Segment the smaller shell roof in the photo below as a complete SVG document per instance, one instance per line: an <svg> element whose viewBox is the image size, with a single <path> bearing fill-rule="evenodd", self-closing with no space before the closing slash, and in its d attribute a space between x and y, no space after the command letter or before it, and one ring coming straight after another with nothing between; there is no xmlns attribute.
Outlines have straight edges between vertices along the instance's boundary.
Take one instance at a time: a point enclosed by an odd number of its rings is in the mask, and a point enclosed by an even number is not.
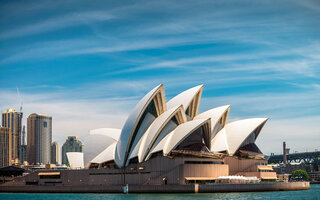
<svg viewBox="0 0 320 200"><path fill-rule="evenodd" d="M184 114L183 110L182 105L181 106L177 106L170 109L165 112L158 117L149 127L145 133L138 153L139 162L142 162L145 157L155 141L159 134L161 130L167 123L176 113L180 111L181 112ZM186 119L183 120L186 121Z"/></svg>
<svg viewBox="0 0 320 200"><path fill-rule="evenodd" d="M84 154L81 152L67 152L66 154L71 168L73 169L84 168Z"/></svg>
<svg viewBox="0 0 320 200"><path fill-rule="evenodd" d="M224 114L224 113L229 111L230 105L225 105L223 106L217 107L204 112L197 115L194 119L202 119L211 118L211 131L213 131L217 123ZM212 135L212 139L214 136L215 135Z"/></svg>
<svg viewBox="0 0 320 200"><path fill-rule="evenodd" d="M114 160L114 156L116 144L118 142L114 142L103 151L99 154L93 159L89 162L92 163L98 163L98 164L113 160Z"/></svg>
<svg viewBox="0 0 320 200"><path fill-rule="evenodd" d="M248 136L254 131L265 124L268 119L269 118L250 118L252 119L247 119L235 121L226 125L221 131L219 131L212 141L211 144L212 146L211 151L216 152L222 151L226 151L231 155L233 155L239 148L243 141L245 141ZM260 132L260 130L256 135L256 139L257 137Z"/></svg>
<svg viewBox="0 0 320 200"><path fill-rule="evenodd" d="M96 129L90 130L90 135L101 135L106 136L116 141L118 141L120 137L121 131L121 129L111 128L99 128L101 129Z"/></svg>
<svg viewBox="0 0 320 200"><path fill-rule="evenodd" d="M196 94L203 88L203 85L198 85L200 86L196 86L185 91L172 98L171 100L167 102L167 109L170 109L176 106L184 105L183 106L183 107L185 111L193 99Z"/></svg>
<svg viewBox="0 0 320 200"><path fill-rule="evenodd" d="M100 131L100 129L96 129L94 130L90 130L89 134L84 138L83 143L85 148L83 149L84 155L84 160L86 167L88 164L88 163L100 153L113 143L114 143L116 138L109 137L109 134L105 134L105 132L104 131Z"/></svg>

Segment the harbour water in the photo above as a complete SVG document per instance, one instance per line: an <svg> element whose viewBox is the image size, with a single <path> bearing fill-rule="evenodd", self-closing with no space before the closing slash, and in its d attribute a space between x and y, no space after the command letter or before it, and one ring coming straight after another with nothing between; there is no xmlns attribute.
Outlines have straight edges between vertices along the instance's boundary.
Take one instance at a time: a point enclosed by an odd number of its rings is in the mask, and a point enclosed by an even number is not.
<svg viewBox="0 0 320 200"><path fill-rule="evenodd" d="M236 200L259 199L280 199L284 200L295 199L316 200L320 199L320 184L310 185L310 190L294 191L268 192L257 192L235 193L208 193L186 194L80 194L48 194L20 193L0 193L0 200L133 200L137 199L142 200L148 200L152 199L159 200L192 200L227 199Z"/></svg>

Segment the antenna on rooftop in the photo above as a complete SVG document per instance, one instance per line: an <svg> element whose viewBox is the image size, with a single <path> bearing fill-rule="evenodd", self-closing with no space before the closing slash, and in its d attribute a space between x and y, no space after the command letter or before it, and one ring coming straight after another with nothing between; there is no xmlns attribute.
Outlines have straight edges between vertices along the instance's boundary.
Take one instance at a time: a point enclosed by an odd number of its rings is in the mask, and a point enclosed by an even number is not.
<svg viewBox="0 0 320 200"><path fill-rule="evenodd" d="M21 102L19 110L21 113L23 108L22 106L23 104L21 96L19 90L18 86L16 87L17 89L17 94L20 102Z"/></svg>

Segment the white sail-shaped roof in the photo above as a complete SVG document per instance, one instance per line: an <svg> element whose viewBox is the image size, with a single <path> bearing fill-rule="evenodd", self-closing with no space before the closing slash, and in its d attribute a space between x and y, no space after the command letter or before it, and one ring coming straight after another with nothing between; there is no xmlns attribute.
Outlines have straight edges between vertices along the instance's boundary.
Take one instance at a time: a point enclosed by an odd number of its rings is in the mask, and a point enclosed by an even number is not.
<svg viewBox="0 0 320 200"><path fill-rule="evenodd" d="M146 128L147 124L145 123L152 123L153 119L146 120L143 124L141 121L146 109L152 101L154 101L155 107L158 115L162 114L166 109L164 90L162 83L153 89L140 100L131 113L127 119L121 132L120 138L116 146L115 159L116 163L120 168L124 166L129 155L128 154L132 151L134 147L132 146L133 142L140 138L136 138L136 129L139 123Z"/></svg>
<svg viewBox="0 0 320 200"><path fill-rule="evenodd" d="M214 139L211 140L211 151L214 152L221 152L228 151L229 147L228 146L226 130L224 127L223 129L218 132L214 138Z"/></svg>
<svg viewBox="0 0 320 200"><path fill-rule="evenodd" d="M228 115L230 109L230 105L224 105L226 106L222 106L214 108L199 114L193 118L196 119L203 119L210 118L211 120L211 132L212 130L211 140L216 134L216 129L217 124L223 117L226 118L222 120L222 126L226 126L225 125L227 121Z"/></svg>
<svg viewBox="0 0 320 200"><path fill-rule="evenodd" d="M113 160L114 160L115 149L117 142L114 142L103 151L99 154L93 159L89 162L92 163L96 163L98 164L106 162Z"/></svg>
<svg viewBox="0 0 320 200"><path fill-rule="evenodd" d="M187 90L181 93L174 97L169 101L167 103L167 108L170 109L177 106L183 105L183 107L185 111L189 108L190 116L192 118L197 115L197 113L199 105L202 92L203 88L203 85L199 85L199 86L194 87Z"/></svg>
<svg viewBox="0 0 320 200"><path fill-rule="evenodd" d="M246 119L233 122L228 124L220 131L217 134L211 142L211 151L215 152L219 152L226 151L229 155L234 155L241 145L251 133L258 129L260 130L256 133L255 138L256 139L262 127L266 122L269 119L265 118L253 118L251 119Z"/></svg>
<svg viewBox="0 0 320 200"><path fill-rule="evenodd" d="M162 139L148 154L145 159L145 161L146 161L150 158L152 154L163 150L165 145L166 145L166 144L171 138L174 132L173 130L172 132L171 132Z"/></svg>
<svg viewBox="0 0 320 200"><path fill-rule="evenodd" d="M109 146L117 140L120 139L116 137L119 137L121 130L119 129L97 129L93 130L90 130L89 134L84 138L84 146L85 148L83 149L84 153L84 158L85 166L94 158L101 152L103 151Z"/></svg>
<svg viewBox="0 0 320 200"><path fill-rule="evenodd" d="M127 163L130 159L131 159L138 156L139 150L141 146L141 144L143 140L143 138L146 136L144 135L139 141L132 151L128 157Z"/></svg>
<svg viewBox="0 0 320 200"><path fill-rule="evenodd" d="M99 128L101 129L96 129L90 130L90 135L103 135L111 138L116 141L118 141L120 137L121 131L121 129L111 128Z"/></svg>
<svg viewBox="0 0 320 200"><path fill-rule="evenodd" d="M145 161L149 159L153 153L160 152L158 151L163 151L163 154L166 155L168 154L182 142L186 138L197 129L207 123L208 126L210 126L210 119L199 119L197 120L189 121L180 125L174 130L161 140L159 144L149 152L145 160ZM208 127L208 132L204 139L206 140L210 140L210 127ZM210 148L210 145L207 147Z"/></svg>
<svg viewBox="0 0 320 200"><path fill-rule="evenodd" d="M173 150L191 134L200 127L204 125L204 124L208 124L209 126L207 130L208 130L208 132L203 134L205 134L203 137L203 138L205 142L208 146L209 149L210 147L210 119L197 119L199 120L195 120L189 121L178 126L173 132L168 139L168 140L165 144L163 150L163 154L166 155L167 155Z"/></svg>
<svg viewBox="0 0 320 200"><path fill-rule="evenodd" d="M160 133L170 120L172 117L176 116L177 121L178 123L176 126L182 123L186 122L186 119L184 111L182 105L171 108L162 114L155 120L154 121L146 131L141 144L139 150L138 156L139 162L142 162L149 152ZM174 128L176 127L171 127Z"/></svg>
<svg viewBox="0 0 320 200"><path fill-rule="evenodd" d="M84 154L81 152L69 152L65 153L67 154L68 161L71 169L79 169L84 168Z"/></svg>

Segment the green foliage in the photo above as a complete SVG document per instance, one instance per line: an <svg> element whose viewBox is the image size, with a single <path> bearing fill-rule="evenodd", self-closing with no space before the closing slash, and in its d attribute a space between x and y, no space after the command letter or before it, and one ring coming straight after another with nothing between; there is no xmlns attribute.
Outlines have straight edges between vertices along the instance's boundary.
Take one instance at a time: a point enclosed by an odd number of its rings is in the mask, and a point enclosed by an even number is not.
<svg viewBox="0 0 320 200"><path fill-rule="evenodd" d="M291 178L295 180L309 180L309 176L307 172L304 170L296 170L292 172Z"/></svg>
<svg viewBox="0 0 320 200"><path fill-rule="evenodd" d="M317 160L316 158L312 164L313 170L315 171L319 171L320 162L320 158L317 158Z"/></svg>

